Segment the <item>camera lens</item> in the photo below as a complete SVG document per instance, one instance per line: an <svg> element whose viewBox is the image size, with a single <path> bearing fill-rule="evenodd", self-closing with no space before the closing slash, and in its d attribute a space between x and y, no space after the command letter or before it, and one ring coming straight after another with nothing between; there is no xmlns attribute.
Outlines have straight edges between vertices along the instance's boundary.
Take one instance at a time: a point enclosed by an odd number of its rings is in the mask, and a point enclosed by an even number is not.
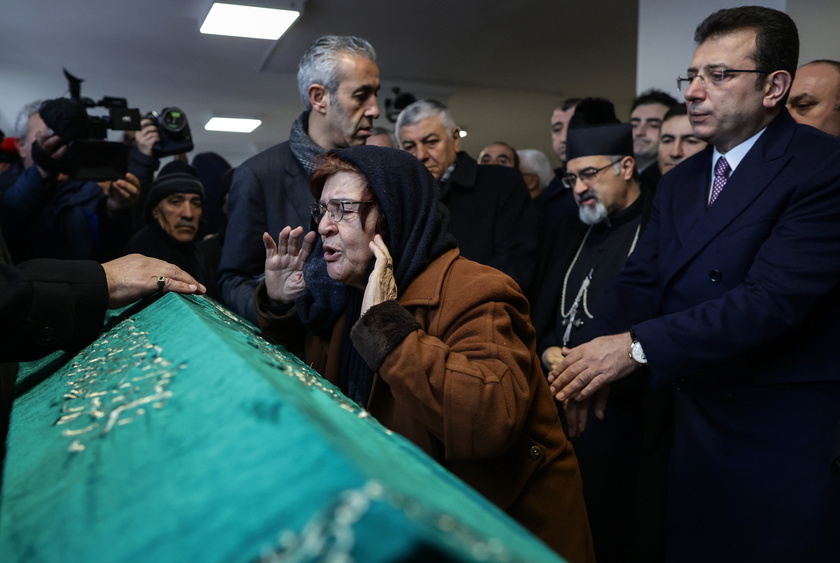
<svg viewBox="0 0 840 563"><path fill-rule="evenodd" d="M182 131L186 125L186 118L184 113L178 108L174 107L166 108L162 111L159 120L160 124L164 127L171 133L177 133Z"/></svg>

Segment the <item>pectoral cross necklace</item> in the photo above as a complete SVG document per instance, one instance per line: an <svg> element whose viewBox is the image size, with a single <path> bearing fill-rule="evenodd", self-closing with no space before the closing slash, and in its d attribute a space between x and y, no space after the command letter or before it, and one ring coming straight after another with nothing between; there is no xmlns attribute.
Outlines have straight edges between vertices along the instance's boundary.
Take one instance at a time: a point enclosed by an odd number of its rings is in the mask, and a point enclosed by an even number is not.
<svg viewBox="0 0 840 563"><path fill-rule="evenodd" d="M587 293L594 273L594 267L591 268L582 283L570 308L566 312L566 298L569 278L588 239L593 227L590 226L581 242L573 259L565 274L562 290L560 311L562 318L562 324L565 328L563 339L563 346L567 346L571 338L572 329L582 326L585 322L584 318L579 318L578 313L581 308L587 318L592 320L593 316L588 307ZM633 251L640 235L641 223L637 227L628 252L628 257Z"/></svg>
<svg viewBox="0 0 840 563"><path fill-rule="evenodd" d="M586 294L594 272L592 267L584 280L568 313L563 313L562 309L566 306L561 304L561 313L563 316L563 324L566 328L563 337L563 346L567 346L571 337L571 332L573 327L579 327L584 324L584 320L577 318L577 312L582 303L586 314L590 319L592 316L588 311L586 305ZM562 297L565 299L565 289Z"/></svg>

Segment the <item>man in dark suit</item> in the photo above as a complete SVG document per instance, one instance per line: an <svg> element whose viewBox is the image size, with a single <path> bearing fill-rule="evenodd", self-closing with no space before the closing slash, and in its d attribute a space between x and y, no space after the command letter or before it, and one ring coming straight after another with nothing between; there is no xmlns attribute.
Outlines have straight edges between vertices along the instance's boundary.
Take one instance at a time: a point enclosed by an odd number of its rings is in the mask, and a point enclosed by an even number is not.
<svg viewBox="0 0 840 563"><path fill-rule="evenodd" d="M400 147L420 159L440 184L440 200L449 210L451 218L450 227L463 256L477 262L497 268L511 277L526 291L533 280L537 221L536 212L521 173L507 166L491 165L478 165L477 161L460 149L460 131L447 107L436 100L420 100L409 105L400 113L396 125L396 132Z"/></svg>
<svg viewBox="0 0 840 563"><path fill-rule="evenodd" d="M318 155L331 149L365 144L371 133L373 120L379 116L377 96L380 85L375 51L367 41L359 37L329 35L315 40L301 59L298 72L298 86L306 109L292 124L289 139L258 154L236 168L228 198L229 218L218 274L218 283L223 302L236 313L256 324L257 316L254 306L254 289L263 277L265 254L261 238L265 231L276 237L285 225L299 225L308 230L310 223L310 205L315 201L309 189L309 176L317 164Z"/></svg>
<svg viewBox="0 0 840 563"><path fill-rule="evenodd" d="M571 402L582 414L592 399L602 409L608 383L630 375L646 363L653 385L673 385L675 401L674 438L669 478L667 552L669 561L834 561L840 552L840 483L832 474L832 446L840 417L840 349L836 344L840 311L840 140L794 122L784 107L798 59L798 36L794 22L782 12L762 7L739 7L713 13L696 29L697 48L686 78L681 78L695 135L711 145L662 178L647 231L603 301L593 325L600 337L571 350L549 377L557 399ZM585 416L571 416L570 425L585 423Z"/></svg>
<svg viewBox="0 0 840 563"><path fill-rule="evenodd" d="M649 89L635 98L631 108L630 121L633 128L634 154L639 172L644 183L651 186L655 190L661 177L662 173L658 165L657 159L661 127L666 113L679 102L665 92L658 89Z"/></svg>

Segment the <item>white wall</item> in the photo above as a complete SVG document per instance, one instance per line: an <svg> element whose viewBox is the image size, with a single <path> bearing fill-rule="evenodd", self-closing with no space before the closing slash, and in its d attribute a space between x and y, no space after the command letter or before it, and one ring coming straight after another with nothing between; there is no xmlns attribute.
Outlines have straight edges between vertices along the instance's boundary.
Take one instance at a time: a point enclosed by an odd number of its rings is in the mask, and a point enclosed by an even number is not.
<svg viewBox="0 0 840 563"><path fill-rule="evenodd" d="M840 60L840 0L787 0L788 8L787 12L798 25L800 36L800 55L799 64L801 65L816 59L829 59Z"/></svg>

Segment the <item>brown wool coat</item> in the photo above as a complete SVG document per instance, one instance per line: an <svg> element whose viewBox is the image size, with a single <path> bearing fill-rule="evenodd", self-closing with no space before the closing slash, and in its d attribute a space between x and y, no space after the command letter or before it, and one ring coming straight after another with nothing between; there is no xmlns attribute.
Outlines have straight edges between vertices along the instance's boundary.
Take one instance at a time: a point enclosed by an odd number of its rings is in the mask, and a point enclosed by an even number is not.
<svg viewBox="0 0 840 563"><path fill-rule="evenodd" d="M594 561L577 460L565 436L535 350L535 335L529 319L528 303L513 280L501 272L460 257L457 250L450 250L430 264L407 288L398 301L385 302L370 309L355 326L351 336L362 357L376 370L367 409L382 425L409 438L443 466L491 500L572 563ZM304 351L302 358L333 384L339 381L343 319L338 322L327 340L307 333L304 340L295 314L275 315L269 309L263 285L257 291L257 308L264 333L296 352Z"/></svg>

